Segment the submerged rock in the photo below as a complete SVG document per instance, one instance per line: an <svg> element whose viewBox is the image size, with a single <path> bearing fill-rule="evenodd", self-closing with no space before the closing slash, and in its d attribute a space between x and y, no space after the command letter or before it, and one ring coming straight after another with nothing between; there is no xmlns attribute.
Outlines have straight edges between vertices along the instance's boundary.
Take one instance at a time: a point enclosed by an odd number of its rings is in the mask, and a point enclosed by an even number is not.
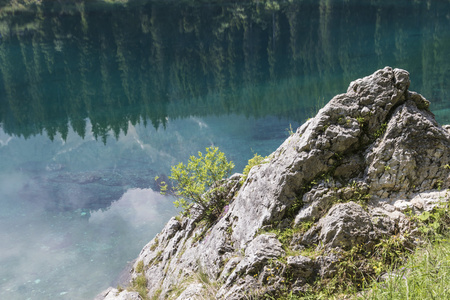
<svg viewBox="0 0 450 300"><path fill-rule="evenodd" d="M450 186L450 126L440 127L429 110L429 102L419 94L408 91L410 81L408 71L386 67L369 76L352 82L345 94L335 96L316 116L305 123L272 154L266 163L253 167L244 183L239 187L240 176L234 175L224 186L234 188L222 196L230 203L222 217L211 225L200 222L199 217L171 219L164 229L141 252L136 263L143 261L149 296L165 299L201 299L205 298L234 299L257 298L265 293L275 295L283 287L301 294L317 277L328 278L335 275L337 265L344 251L356 246L371 249L379 239L409 230L410 226L403 212L429 210L445 195L441 192ZM294 254L306 249L317 252L313 257ZM128 299L124 290L116 299ZM132 278L139 276L133 268Z"/></svg>

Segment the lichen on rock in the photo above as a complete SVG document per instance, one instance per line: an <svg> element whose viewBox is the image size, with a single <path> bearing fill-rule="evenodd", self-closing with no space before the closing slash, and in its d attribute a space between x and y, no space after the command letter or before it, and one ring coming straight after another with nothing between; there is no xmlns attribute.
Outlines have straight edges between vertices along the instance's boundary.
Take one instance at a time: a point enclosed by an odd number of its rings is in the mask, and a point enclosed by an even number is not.
<svg viewBox="0 0 450 300"><path fill-rule="evenodd" d="M235 175L223 183L229 192L214 196L227 198L227 209L216 222L209 224L194 216L170 220L164 229L142 251L136 261L143 261L149 296L162 299L198 299L213 294L216 299L242 299L261 296L265 294L276 295L284 288L300 294L308 290L316 278L330 278L336 274L339 261L351 251L379 251L380 242L394 236L413 249L414 226L406 217L405 212L416 213L430 209L441 201L450 185L450 145L450 126L439 126L429 108L429 102L421 95L408 90L410 84L409 73L404 70L386 67L369 76L353 81L345 94L335 96L314 118L307 121L272 154L266 163L253 167L241 187L240 176ZM116 299L128 299L129 292L123 290ZM361 272L370 272L361 265ZM207 282L201 280L202 276L207 276ZM137 276L133 270L132 278Z"/></svg>

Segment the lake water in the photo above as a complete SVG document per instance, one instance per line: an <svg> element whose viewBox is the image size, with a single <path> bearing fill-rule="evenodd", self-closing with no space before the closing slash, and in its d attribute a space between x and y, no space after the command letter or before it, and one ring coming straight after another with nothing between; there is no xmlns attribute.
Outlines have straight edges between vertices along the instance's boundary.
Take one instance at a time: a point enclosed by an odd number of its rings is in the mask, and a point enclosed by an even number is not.
<svg viewBox="0 0 450 300"><path fill-rule="evenodd" d="M370 74L386 65L407 69L411 74L411 89L422 94L432 102L431 108L440 123L450 123L450 1L394 1L330 0L224 2L220 1L43 1L21 6L22 1L0 1L0 299L90 299L110 285L116 286L120 274L146 244L177 211L173 207L171 198L159 195L153 177L167 176L171 166L212 145L218 146L236 166L239 173L255 153L266 155L275 150L288 135L290 126L294 129L310 117L335 94L345 92L350 81Z"/></svg>

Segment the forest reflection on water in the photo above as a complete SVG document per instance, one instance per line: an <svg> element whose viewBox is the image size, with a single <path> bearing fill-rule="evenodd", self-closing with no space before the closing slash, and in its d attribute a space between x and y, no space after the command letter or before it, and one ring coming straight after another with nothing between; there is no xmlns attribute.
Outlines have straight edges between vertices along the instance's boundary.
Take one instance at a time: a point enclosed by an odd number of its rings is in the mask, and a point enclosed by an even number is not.
<svg viewBox="0 0 450 300"><path fill-rule="evenodd" d="M45 132L52 139L57 132L66 137L69 125L81 136L86 135L86 118L90 120L94 135L105 141L110 129L115 136L127 131L128 123L149 122L155 127L164 126L167 120L192 116L235 114L257 117L272 115L300 122L311 115L315 108L346 88L349 82L386 65L404 68L411 72L414 89L431 99L436 110L444 108L448 93L449 63L445 55L450 47L448 1L398 1L394 4L382 5L375 1L324 1L256 2L202 4L192 0L178 4L148 1L130 1L127 6L92 5L88 2L69 2L44 1L30 10L3 16L0 31L3 42L0 46L1 99L0 121L6 133L27 137Z"/></svg>
<svg viewBox="0 0 450 300"><path fill-rule="evenodd" d="M115 277L175 212L170 201L155 192L154 175L167 176L170 166L211 145L218 145L237 166L239 172L255 152L267 156L287 137L290 123L294 128L310 117L334 95L345 91L350 81L370 74L386 65L407 69L411 74L411 89L422 94L432 102L431 108L441 123L450 123L450 104L448 100L450 88L450 3L446 1L397 1L390 3L372 0L318 0L221 2L189 1L114 1L35 1L39 5L19 6L26 1L0 1L0 241L0 298L17 299L91 298L103 288L114 283Z"/></svg>

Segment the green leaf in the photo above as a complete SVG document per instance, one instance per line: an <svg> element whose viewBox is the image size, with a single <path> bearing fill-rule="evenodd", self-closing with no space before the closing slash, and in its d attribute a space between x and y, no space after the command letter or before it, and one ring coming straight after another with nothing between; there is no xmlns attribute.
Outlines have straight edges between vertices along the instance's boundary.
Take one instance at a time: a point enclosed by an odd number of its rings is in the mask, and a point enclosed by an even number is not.
<svg viewBox="0 0 450 300"><path fill-rule="evenodd" d="M430 212L426 211L421 214L422 215L417 216L418 219L422 221L427 221L430 217L431 216Z"/></svg>

